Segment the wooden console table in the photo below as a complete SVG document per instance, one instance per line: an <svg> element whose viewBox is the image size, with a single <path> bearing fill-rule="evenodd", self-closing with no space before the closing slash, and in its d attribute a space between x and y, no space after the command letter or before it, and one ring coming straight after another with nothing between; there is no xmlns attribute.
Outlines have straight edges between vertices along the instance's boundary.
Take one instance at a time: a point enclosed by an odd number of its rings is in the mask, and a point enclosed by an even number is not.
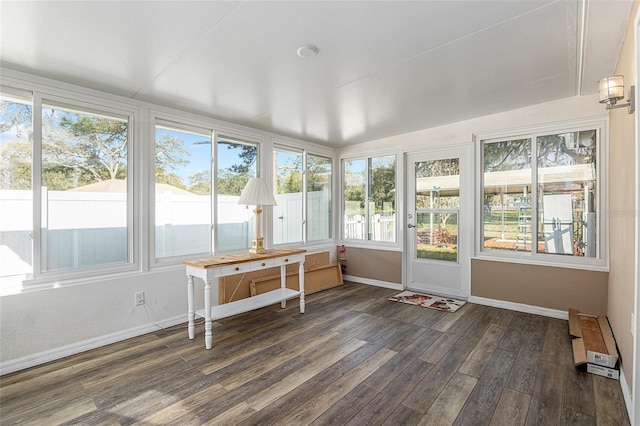
<svg viewBox="0 0 640 426"><path fill-rule="evenodd" d="M258 254L247 253L224 255L184 261L186 267L188 298L188 333L190 340L195 338L195 315L205 318L205 349L212 349L212 321L274 304L280 302L282 307L286 307L286 300L298 296L300 300L300 312L304 313L305 308L304 293L304 263L306 249L291 249L289 250L270 250L266 253ZM255 296L219 305L219 291L214 292L212 301L211 282L214 278L218 284L221 277L272 268L280 265L281 286L279 289ZM299 263L299 292L286 287L286 265L292 263ZM204 309L194 311L194 277L201 278L204 282Z"/></svg>

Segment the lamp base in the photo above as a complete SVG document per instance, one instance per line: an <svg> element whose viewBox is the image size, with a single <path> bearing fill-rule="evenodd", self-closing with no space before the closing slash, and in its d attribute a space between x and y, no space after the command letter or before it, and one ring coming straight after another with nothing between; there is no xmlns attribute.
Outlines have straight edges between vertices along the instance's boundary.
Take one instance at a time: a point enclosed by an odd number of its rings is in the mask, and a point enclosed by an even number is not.
<svg viewBox="0 0 640 426"><path fill-rule="evenodd" d="M260 237L254 237L252 240L252 246L249 250L250 253L257 254L266 253L267 251L264 247L263 242L264 244L264 238Z"/></svg>

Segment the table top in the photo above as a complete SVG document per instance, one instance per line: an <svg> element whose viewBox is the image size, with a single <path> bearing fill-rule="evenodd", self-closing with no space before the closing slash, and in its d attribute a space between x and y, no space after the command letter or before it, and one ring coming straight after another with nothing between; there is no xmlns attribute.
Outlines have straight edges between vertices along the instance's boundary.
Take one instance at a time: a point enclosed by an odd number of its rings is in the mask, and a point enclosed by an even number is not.
<svg viewBox="0 0 640 426"><path fill-rule="evenodd" d="M295 255L305 253L307 249L273 249L263 253L239 253L216 256L209 257L184 261L183 264L193 267L201 268L203 269L235 264L262 260Z"/></svg>

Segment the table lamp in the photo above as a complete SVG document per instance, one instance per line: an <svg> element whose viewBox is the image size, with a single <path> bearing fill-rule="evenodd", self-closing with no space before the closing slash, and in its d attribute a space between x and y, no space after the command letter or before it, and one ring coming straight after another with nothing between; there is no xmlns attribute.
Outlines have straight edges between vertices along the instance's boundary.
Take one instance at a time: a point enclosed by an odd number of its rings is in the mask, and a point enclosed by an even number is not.
<svg viewBox="0 0 640 426"><path fill-rule="evenodd" d="M255 234L252 240L252 246L249 251L251 253L266 253L263 243L263 238L260 231L260 214L263 212L261 206L266 206L277 205L272 191L271 191L265 178L250 178L242 192L237 204L246 205L251 205L255 206L254 212L255 214Z"/></svg>

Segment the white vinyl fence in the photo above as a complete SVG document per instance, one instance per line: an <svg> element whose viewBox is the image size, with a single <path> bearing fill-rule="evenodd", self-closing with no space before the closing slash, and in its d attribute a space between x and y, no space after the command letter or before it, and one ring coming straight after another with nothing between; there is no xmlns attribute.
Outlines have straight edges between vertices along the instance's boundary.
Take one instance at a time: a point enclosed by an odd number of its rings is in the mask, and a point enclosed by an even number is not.
<svg viewBox="0 0 640 426"><path fill-rule="evenodd" d="M128 248L126 195L122 193L105 193L66 191L48 191L43 194L42 235L42 269L51 271L128 262L129 257ZM211 208L208 196L165 194L158 193L157 198L155 237L156 241L156 257L176 256L183 254L207 252L211 250ZM0 190L0 276L4 276L31 273L32 249L31 231L33 224L31 191ZM249 248L253 212L245 206L237 204L238 196L221 196L218 200L218 225L216 229L220 250Z"/></svg>
<svg viewBox="0 0 640 426"><path fill-rule="evenodd" d="M396 221L395 214L387 215L376 214L372 216L369 226L369 231L370 235L367 239L366 230L366 221L365 217L358 214L344 217L344 230L346 239L353 239L392 242L396 241Z"/></svg>

